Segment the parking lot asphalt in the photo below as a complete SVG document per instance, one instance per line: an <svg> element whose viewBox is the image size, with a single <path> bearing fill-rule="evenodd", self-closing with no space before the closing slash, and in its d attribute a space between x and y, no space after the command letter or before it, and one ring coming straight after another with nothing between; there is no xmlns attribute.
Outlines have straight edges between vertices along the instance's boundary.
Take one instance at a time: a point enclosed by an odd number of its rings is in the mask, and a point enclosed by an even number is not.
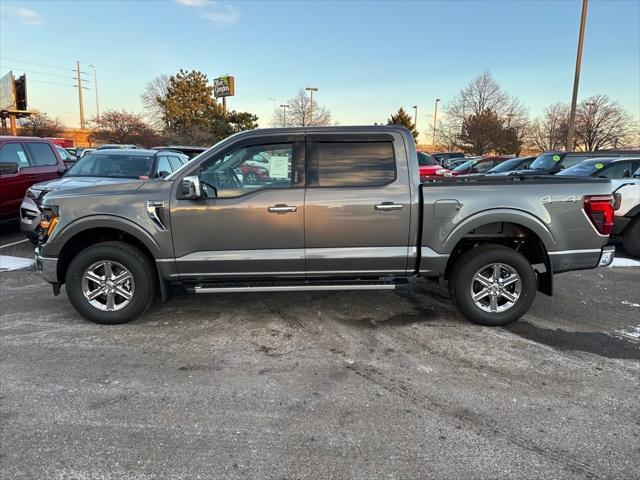
<svg viewBox="0 0 640 480"><path fill-rule="evenodd" d="M0 272L0 474L2 479L56 479L371 478L487 478L630 479L640 477L640 340L634 337L640 325L640 267L625 267L573 272L557 276L555 297L539 294L527 316L505 329L470 325L453 307L442 288L421 282L393 292L331 292L228 294L216 296L175 295L168 304L157 303L139 320L119 327L89 324L76 314L63 293L56 298L33 270ZM30 256L33 248L26 242L0 249L0 255ZM22 239L11 228L0 231L0 246Z"/></svg>

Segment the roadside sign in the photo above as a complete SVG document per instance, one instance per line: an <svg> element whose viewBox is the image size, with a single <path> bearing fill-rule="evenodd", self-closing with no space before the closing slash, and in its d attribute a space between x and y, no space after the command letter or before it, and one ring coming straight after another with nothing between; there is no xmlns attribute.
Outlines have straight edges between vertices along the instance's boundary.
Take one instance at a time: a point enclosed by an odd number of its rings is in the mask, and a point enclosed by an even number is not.
<svg viewBox="0 0 640 480"><path fill-rule="evenodd" d="M234 96L235 92L235 77L227 75L214 79L214 96L217 98L230 96Z"/></svg>
<svg viewBox="0 0 640 480"><path fill-rule="evenodd" d="M14 79L12 71L11 70L0 79L0 110L10 110L15 109L16 105L15 99L14 84Z"/></svg>

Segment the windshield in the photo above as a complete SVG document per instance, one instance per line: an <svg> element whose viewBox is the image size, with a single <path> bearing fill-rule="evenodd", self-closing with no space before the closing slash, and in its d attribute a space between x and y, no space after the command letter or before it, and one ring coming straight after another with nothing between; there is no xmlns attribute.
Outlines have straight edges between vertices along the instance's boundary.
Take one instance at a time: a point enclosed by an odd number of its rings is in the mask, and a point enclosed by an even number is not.
<svg viewBox="0 0 640 480"><path fill-rule="evenodd" d="M546 170L553 169L562 159L562 155L555 153L547 153L537 157L535 161L531 164L530 169L541 169Z"/></svg>
<svg viewBox="0 0 640 480"><path fill-rule="evenodd" d="M424 166L437 166L438 164L431 155L426 154L422 152L417 152L418 154L418 164Z"/></svg>
<svg viewBox="0 0 640 480"><path fill-rule="evenodd" d="M597 169L603 168L604 164L596 162L583 162L565 169L558 173L558 175L579 176L589 176L593 174Z"/></svg>
<svg viewBox="0 0 640 480"><path fill-rule="evenodd" d="M452 170L455 171L464 171L468 170L479 161L477 160L469 160L457 166Z"/></svg>
<svg viewBox="0 0 640 480"><path fill-rule="evenodd" d="M97 177L120 178L147 179L151 176L153 164L153 156L117 154L89 154L74 164L66 173L65 177Z"/></svg>
<svg viewBox="0 0 640 480"><path fill-rule="evenodd" d="M486 173L497 173L510 171L518 167L523 159L517 158L515 159L505 161L494 167Z"/></svg>

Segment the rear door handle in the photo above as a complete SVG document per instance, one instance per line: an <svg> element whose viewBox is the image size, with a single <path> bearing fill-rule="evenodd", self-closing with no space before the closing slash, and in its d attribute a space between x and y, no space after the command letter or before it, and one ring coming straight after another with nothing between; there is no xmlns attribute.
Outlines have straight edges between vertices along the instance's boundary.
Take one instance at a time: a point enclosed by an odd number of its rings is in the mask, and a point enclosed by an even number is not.
<svg viewBox="0 0 640 480"><path fill-rule="evenodd" d="M277 204L277 205L269 207L268 206L268 211L272 213L283 213L294 212L298 211L296 206L290 206L283 204Z"/></svg>
<svg viewBox="0 0 640 480"><path fill-rule="evenodd" d="M384 211L399 210L403 208L403 204L397 204L390 202L384 202L381 204L375 205L375 209L377 210Z"/></svg>

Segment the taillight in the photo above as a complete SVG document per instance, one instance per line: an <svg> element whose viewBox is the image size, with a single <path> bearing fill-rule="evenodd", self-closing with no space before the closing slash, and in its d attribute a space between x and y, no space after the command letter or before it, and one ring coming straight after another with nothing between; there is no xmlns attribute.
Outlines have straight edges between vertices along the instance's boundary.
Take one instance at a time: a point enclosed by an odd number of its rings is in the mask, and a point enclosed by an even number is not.
<svg viewBox="0 0 640 480"><path fill-rule="evenodd" d="M613 195L598 195L596 196L585 196L583 203L584 210L598 232L604 235L610 235L612 231L614 222L614 199Z"/></svg>

